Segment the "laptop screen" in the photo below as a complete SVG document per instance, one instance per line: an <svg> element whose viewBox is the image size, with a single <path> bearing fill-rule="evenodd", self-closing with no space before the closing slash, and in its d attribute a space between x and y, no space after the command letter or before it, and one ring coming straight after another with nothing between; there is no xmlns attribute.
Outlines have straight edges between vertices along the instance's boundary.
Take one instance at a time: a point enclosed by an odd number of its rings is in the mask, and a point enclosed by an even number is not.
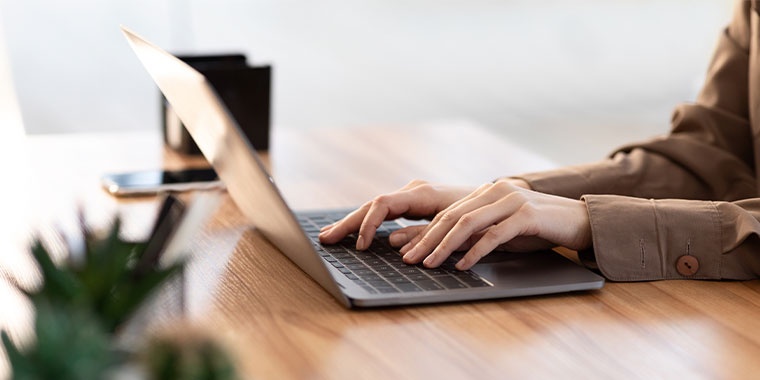
<svg viewBox="0 0 760 380"><path fill-rule="evenodd" d="M140 37L123 26L122 31L140 60L187 129L206 158L214 168L240 210L257 229L303 270L337 298L348 302L309 241L249 142L205 77L187 64Z"/></svg>

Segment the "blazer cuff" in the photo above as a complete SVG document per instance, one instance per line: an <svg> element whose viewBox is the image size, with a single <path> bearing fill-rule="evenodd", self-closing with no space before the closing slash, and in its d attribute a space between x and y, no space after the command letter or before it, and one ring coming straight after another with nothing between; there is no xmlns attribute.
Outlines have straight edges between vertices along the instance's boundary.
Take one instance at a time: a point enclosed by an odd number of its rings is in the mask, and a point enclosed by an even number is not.
<svg viewBox="0 0 760 380"><path fill-rule="evenodd" d="M642 281L668 279L721 279L722 243L720 216L714 204L706 201L670 200L653 200L611 195L585 195L581 198L586 202L591 225L593 245L597 265L604 276L614 281Z"/></svg>

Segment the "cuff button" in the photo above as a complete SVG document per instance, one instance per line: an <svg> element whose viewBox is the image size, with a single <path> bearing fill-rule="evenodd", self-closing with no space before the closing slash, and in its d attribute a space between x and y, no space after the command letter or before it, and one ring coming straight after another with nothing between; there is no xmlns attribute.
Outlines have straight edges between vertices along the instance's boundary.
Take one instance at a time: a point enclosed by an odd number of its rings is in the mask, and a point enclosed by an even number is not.
<svg viewBox="0 0 760 380"><path fill-rule="evenodd" d="M697 258L693 256L689 255L684 255L679 257L676 264L676 268L679 274L683 276L691 276L695 274L699 269L699 262Z"/></svg>

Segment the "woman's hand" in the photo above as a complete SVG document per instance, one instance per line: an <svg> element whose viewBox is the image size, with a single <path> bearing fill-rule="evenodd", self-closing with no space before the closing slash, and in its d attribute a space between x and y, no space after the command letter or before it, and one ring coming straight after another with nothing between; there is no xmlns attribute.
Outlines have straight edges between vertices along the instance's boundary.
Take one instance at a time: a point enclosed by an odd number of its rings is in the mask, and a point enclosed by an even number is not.
<svg viewBox="0 0 760 380"><path fill-rule="evenodd" d="M413 264L421 262L427 267L437 267L456 250L464 247L468 251L456 265L459 270L469 269L483 257L501 245L512 250L530 250L560 245L575 250L585 249L591 246L590 222L584 202L528 190L508 180L502 180L495 183L485 185L438 213L429 225L396 231L412 238L400 249L406 263ZM404 242L391 235L391 242L397 244Z"/></svg>

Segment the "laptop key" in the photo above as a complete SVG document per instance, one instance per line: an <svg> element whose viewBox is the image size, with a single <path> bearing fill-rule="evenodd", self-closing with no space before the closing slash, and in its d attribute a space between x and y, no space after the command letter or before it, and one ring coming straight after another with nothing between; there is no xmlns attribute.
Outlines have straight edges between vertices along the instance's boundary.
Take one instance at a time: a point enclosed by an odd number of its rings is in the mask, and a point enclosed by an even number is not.
<svg viewBox="0 0 760 380"><path fill-rule="evenodd" d="M333 256L339 259L343 259L354 258L355 256L347 252L343 251L341 252L335 252L334 251Z"/></svg>
<svg viewBox="0 0 760 380"><path fill-rule="evenodd" d="M433 276L447 276L449 275L446 271L436 268L434 268L427 271L426 272L428 275Z"/></svg>
<svg viewBox="0 0 760 380"><path fill-rule="evenodd" d="M366 264L370 266L374 266L385 265L384 261L378 258L369 257L363 258L365 257L359 257L359 259L363 261Z"/></svg>
<svg viewBox="0 0 760 380"><path fill-rule="evenodd" d="M439 270L440 269L448 273L454 273L461 272L457 269L456 269L455 265L456 264L447 262L439 266Z"/></svg>
<svg viewBox="0 0 760 380"><path fill-rule="evenodd" d="M399 259L397 260L388 260L388 264L396 269L407 268L409 267L409 264L405 263L399 256Z"/></svg>
<svg viewBox="0 0 760 380"><path fill-rule="evenodd" d="M377 279L373 280L368 280L367 283L372 286L376 288L381 287L391 287L392 285L386 281L381 279Z"/></svg>
<svg viewBox="0 0 760 380"><path fill-rule="evenodd" d="M366 281L384 280L378 274L374 273L369 273L361 276Z"/></svg>
<svg viewBox="0 0 760 380"><path fill-rule="evenodd" d="M439 276L434 278L441 284L446 288L449 289L467 288L467 286L463 283L457 280L456 278L447 276Z"/></svg>
<svg viewBox="0 0 760 380"><path fill-rule="evenodd" d="M442 290L445 288L444 287L432 280L429 280L425 281L421 281L415 282L415 286L416 285L425 290Z"/></svg>
<svg viewBox="0 0 760 380"><path fill-rule="evenodd" d="M422 272L419 268L412 266L408 266L405 268L399 269L399 272L403 274L409 275L422 273Z"/></svg>
<svg viewBox="0 0 760 380"><path fill-rule="evenodd" d="M374 253L379 257L381 257L387 260L389 259L393 259L394 257L400 259L400 255L394 251L388 250L389 251L372 252Z"/></svg>
<svg viewBox="0 0 760 380"><path fill-rule="evenodd" d="M426 281L430 280L430 277L422 273L417 273L415 274L407 275L406 277L415 283L419 281Z"/></svg>
<svg viewBox="0 0 760 380"><path fill-rule="evenodd" d="M390 282L396 284L400 284L411 283L413 282L405 277L392 277L387 279Z"/></svg>
<svg viewBox="0 0 760 380"><path fill-rule="evenodd" d="M396 287L403 292L415 292L423 290L414 284L410 283L403 283L401 284L396 284Z"/></svg>
<svg viewBox="0 0 760 380"><path fill-rule="evenodd" d="M363 289L372 294L375 294L379 292L375 289L371 287L367 286L362 286Z"/></svg>
<svg viewBox="0 0 760 380"><path fill-rule="evenodd" d="M400 273L394 270L387 270L389 271L384 271L378 272L379 275L385 278L399 277L403 276Z"/></svg>
<svg viewBox="0 0 760 380"><path fill-rule="evenodd" d="M369 275L373 275L374 273L375 272L370 269L366 268L367 269L359 269L353 270L354 274L359 275L357 276L363 277Z"/></svg>

